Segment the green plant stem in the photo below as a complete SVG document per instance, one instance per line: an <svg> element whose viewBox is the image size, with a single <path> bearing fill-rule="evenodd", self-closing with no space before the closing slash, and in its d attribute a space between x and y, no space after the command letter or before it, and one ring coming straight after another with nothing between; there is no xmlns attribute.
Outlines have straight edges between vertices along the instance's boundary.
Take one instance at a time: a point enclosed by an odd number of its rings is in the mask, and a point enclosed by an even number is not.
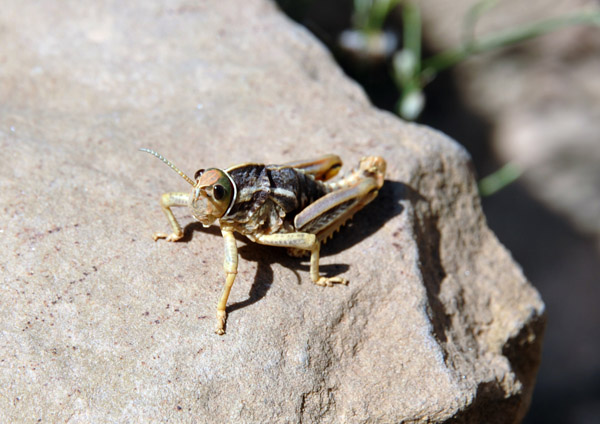
<svg viewBox="0 0 600 424"><path fill-rule="evenodd" d="M498 0L480 0L472 6L467 12L464 19L463 28L463 45L470 44L475 38L475 28L476 24L482 15L486 12L491 9L497 4Z"/></svg>
<svg viewBox="0 0 600 424"><path fill-rule="evenodd" d="M522 173L522 170L519 166L512 162L508 162L495 172L481 179L478 184L479 191L481 196L490 196L508 185L518 179Z"/></svg>
<svg viewBox="0 0 600 424"><path fill-rule="evenodd" d="M381 31L386 18L392 8L396 6L398 2L397 0L373 0L373 3L370 16L370 29L378 31Z"/></svg>
<svg viewBox="0 0 600 424"><path fill-rule="evenodd" d="M428 77L445 69L455 65L471 55L503 47L539 36L569 26L580 24L589 24L600 25L600 13L596 12L585 12L562 17L550 19L521 27L508 30L497 33L455 48L451 48L428 59L424 60L422 68L424 76Z"/></svg>
<svg viewBox="0 0 600 424"><path fill-rule="evenodd" d="M403 1L401 0L354 0L354 28L367 33L378 32L382 30L386 18L393 8Z"/></svg>
<svg viewBox="0 0 600 424"><path fill-rule="evenodd" d="M404 43L403 45L404 49L412 52L413 56L416 60L417 64L421 63L421 42L422 36L420 8L410 1L405 1L402 7L403 31ZM419 64L419 68L415 69L416 73L420 72L420 68Z"/></svg>

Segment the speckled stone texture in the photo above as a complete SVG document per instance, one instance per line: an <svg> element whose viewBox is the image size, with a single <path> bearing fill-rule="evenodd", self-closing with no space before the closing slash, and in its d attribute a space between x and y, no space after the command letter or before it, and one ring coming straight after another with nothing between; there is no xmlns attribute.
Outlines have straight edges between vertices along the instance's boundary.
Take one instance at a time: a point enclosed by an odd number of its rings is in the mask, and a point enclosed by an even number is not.
<svg viewBox="0 0 600 424"><path fill-rule="evenodd" d="M0 152L1 257L0 314L0 422L204 422L208 423L517 422L527 409L538 363L544 322L544 303L485 224L467 153L443 134L405 122L371 107L360 89L342 74L323 47L306 31L288 21L269 1L250 0L242 7L232 2L138 2L6 1L0 16ZM245 161L280 162L334 152L352 167L364 155L381 155L388 160L388 178L379 196L323 249L322 271L349 279L348 287L321 288L310 283L307 261L288 257L284 250L256 245L240 238L240 271L230 299L227 335L213 334L215 307L223 282L221 237L216 229L201 229L184 209L174 211L186 226L186 238L178 243L152 242L151 233L169 228L157 202L162 192L186 190L186 183L157 160L136 150L141 146L159 150L189 174L201 167L226 166Z"/></svg>

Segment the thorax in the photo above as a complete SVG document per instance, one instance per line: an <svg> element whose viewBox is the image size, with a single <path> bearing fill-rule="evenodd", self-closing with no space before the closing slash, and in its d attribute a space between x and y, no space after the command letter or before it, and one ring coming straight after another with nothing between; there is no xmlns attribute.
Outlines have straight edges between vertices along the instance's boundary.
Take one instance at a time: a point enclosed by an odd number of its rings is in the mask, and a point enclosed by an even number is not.
<svg viewBox="0 0 600 424"><path fill-rule="evenodd" d="M222 225L228 226L234 230L251 238L253 235L294 232L293 220L295 215L311 203L328 192L328 187L319 181L315 181L313 177L297 169L284 166L251 164L244 164L226 170L236 185L236 197L229 213L220 219Z"/></svg>

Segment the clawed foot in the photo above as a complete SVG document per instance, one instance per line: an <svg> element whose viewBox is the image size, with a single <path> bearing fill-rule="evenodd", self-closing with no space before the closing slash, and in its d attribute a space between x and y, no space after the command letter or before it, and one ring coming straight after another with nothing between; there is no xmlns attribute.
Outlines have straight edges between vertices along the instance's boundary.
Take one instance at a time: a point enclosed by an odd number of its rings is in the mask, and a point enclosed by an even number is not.
<svg viewBox="0 0 600 424"><path fill-rule="evenodd" d="M216 327L215 332L218 335L224 335L225 333L225 325L226 315L225 311L217 311L217 323Z"/></svg>
<svg viewBox="0 0 600 424"><path fill-rule="evenodd" d="M154 241L156 241L159 239L164 239L169 242L174 242L182 238L183 237L183 233L179 234L174 233L168 234L160 232L157 232L152 235Z"/></svg>
<svg viewBox="0 0 600 424"><path fill-rule="evenodd" d="M318 280L314 282L315 284L323 287L328 286L326 287L331 287L335 284L339 284L346 285L348 284L348 281L340 277L325 277L321 276Z"/></svg>

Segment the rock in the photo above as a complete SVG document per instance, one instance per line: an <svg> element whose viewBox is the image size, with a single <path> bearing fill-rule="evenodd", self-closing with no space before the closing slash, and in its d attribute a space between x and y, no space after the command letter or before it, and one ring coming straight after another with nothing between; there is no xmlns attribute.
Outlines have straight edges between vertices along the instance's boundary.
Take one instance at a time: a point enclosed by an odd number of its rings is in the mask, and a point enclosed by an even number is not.
<svg viewBox="0 0 600 424"><path fill-rule="evenodd" d="M228 3L142 2L115 3L9 2L3 5L0 81L0 137L4 166L0 169L1 198L4 218L0 226L4 283L0 287L0 421L157 422L517 422L527 409L539 360L545 306L514 261L485 225L467 153L449 138L428 128L407 124L370 106L361 89L345 78L324 49L305 30L287 21L269 1L253 0L240 8ZM152 242L151 232L169 228L158 205L160 193L185 189L185 183L160 162L136 150L141 147L155 148L190 174L200 167L225 166L246 161L280 162L336 152L352 167L364 154L385 156L389 175L379 196L324 248L322 271L350 279L348 287L320 288L309 282L307 261L288 257L284 251L240 240L240 270L230 298L227 335L213 334L215 307L223 282L221 237L216 229L202 230L183 209L175 212L186 224L186 237L179 243Z"/></svg>

